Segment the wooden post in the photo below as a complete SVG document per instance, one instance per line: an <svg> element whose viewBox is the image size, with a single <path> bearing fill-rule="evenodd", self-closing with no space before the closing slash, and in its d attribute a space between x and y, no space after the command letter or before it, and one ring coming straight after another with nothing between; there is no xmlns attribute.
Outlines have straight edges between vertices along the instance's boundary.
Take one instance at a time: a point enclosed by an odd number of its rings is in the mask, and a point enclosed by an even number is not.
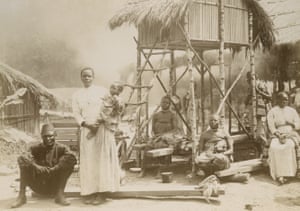
<svg viewBox="0 0 300 211"><path fill-rule="evenodd" d="M201 126L201 130L204 131L205 129L205 99L204 101L205 97L205 93L204 89L205 91L204 81L205 69L204 65L201 64L201 122L202 120ZM201 57L202 60L203 58L203 50L200 55Z"/></svg>
<svg viewBox="0 0 300 211"><path fill-rule="evenodd" d="M196 121L195 102L195 98L194 81L193 70L192 55L191 55L192 53L189 47L187 50L188 64L190 79L190 84L191 102L191 119L190 123L191 127L191 132L193 143L192 162L192 172L195 172L195 161L197 141L196 138Z"/></svg>
<svg viewBox="0 0 300 211"><path fill-rule="evenodd" d="M252 123L251 132L254 139L257 137L255 137L256 133L255 133L257 125L256 114L256 78L255 74L254 57L253 38L253 15L251 11L249 13L249 36L250 62L251 81L251 83L252 91L251 89L252 95Z"/></svg>
<svg viewBox="0 0 300 211"><path fill-rule="evenodd" d="M141 70L141 51L139 46L137 46L137 81L137 86L141 86L141 74L138 72L143 70ZM141 133L140 129L141 117L141 111L137 113L137 118L136 122L137 126L136 128L137 138L137 143L140 144L141 142ZM141 166L141 154L139 150L135 151L137 152L136 156L137 166ZM140 103L142 95L141 88L138 88L137 91L137 102Z"/></svg>
<svg viewBox="0 0 300 211"><path fill-rule="evenodd" d="M209 75L210 90L210 100L211 114L214 112L214 106L213 91L213 85L211 76ZM211 70L211 66L209 66L209 70L210 68L209 73Z"/></svg>
<svg viewBox="0 0 300 211"><path fill-rule="evenodd" d="M219 50L219 67L220 85L221 91L224 96L225 92L225 79L224 60L224 0L219 0L219 43L220 41ZM220 126L223 127L224 127L225 112L225 108L224 106L221 110L220 115ZM220 102L222 102L222 95L220 95Z"/></svg>
<svg viewBox="0 0 300 211"><path fill-rule="evenodd" d="M231 120L232 116L232 113L230 109L229 109L228 113L229 112L228 116L229 120L228 125L229 123L229 127L228 129L230 135L232 131L232 118ZM228 82L230 85L232 81L231 81L232 65L232 60L229 65L228 76ZM229 95L229 100L230 104L232 104L232 100L231 93Z"/></svg>
<svg viewBox="0 0 300 211"><path fill-rule="evenodd" d="M169 90L171 90L171 94L174 95L176 95L176 86L174 86L176 82L176 72L175 63L174 50L172 50L170 56L170 68L169 85L170 86Z"/></svg>

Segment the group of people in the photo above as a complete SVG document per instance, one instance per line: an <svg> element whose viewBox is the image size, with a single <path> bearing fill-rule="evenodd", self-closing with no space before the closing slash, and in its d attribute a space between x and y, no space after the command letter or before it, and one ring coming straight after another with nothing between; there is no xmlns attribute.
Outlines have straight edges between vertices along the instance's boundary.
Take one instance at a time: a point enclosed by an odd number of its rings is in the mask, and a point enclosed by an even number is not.
<svg viewBox="0 0 300 211"><path fill-rule="evenodd" d="M278 103L267 112L267 126L269 133L267 136L268 146L268 163L271 177L275 180L279 182L279 184L283 184L287 182L289 178L295 177L300 167L298 154L297 154L300 141L300 137L297 131L300 129L300 119L296 110L288 105L288 95L284 92L279 92L277 99ZM218 125L219 116L213 114L210 119L210 130L203 132L200 138L198 150L199 153L196 157L195 161L206 176L212 174L216 171L227 169L230 167L230 158L233 152L233 143L231 138L224 130L219 128Z"/></svg>
<svg viewBox="0 0 300 211"><path fill-rule="evenodd" d="M100 87L93 85L94 75L94 70L91 68L85 68L81 70L80 76L84 87L74 94L72 105L74 115L77 122L81 127L80 148L80 186L84 204L98 205L104 202L106 193L118 191L120 187L121 175L115 138L115 134L118 130L118 123L124 107L119 97L120 94L123 90L123 86L118 83L112 84L108 92ZM61 205L66 206L70 204L64 197L64 191L67 181L73 170L74 166L77 162L76 157L66 146L55 142L55 130L51 124L46 124L42 126L41 135L43 141L30 147L28 154L20 156L18 160L20 171L20 189L19 194L16 200L11 206L13 208L19 207L26 203L26 186L30 187L34 192L55 197L55 202Z"/></svg>
<svg viewBox="0 0 300 211"><path fill-rule="evenodd" d="M118 83L112 84L108 92L100 87L93 85L94 73L93 68L83 68L80 75L84 87L74 94L72 105L74 115L77 122L81 127L80 148L80 185L84 203L96 205L105 202L105 193L118 191L120 187L121 173L115 139L115 135L118 130L118 125L124 106L119 96L123 90L123 86ZM67 181L70 176L77 161L75 155L65 146L55 142L55 130L51 124L44 124L41 131L42 142L30 147L28 154L20 156L18 160L20 171L20 190L16 201L12 204L12 208L19 207L26 203L26 187L28 186L35 192L55 197L55 202L65 206L70 204L64 197L64 191ZM288 105L288 94L280 92L277 98L279 103L268 111L266 116L268 129L268 150L270 174L272 178L282 184L286 182L289 177L294 177L300 168L297 155L300 138L297 132L300 128L300 119L296 110ZM195 161L199 168L207 176L217 171L229 168L233 151L233 140L219 125L219 115L211 115L209 122L210 128L201 134L197 150ZM161 99L161 110L154 115L152 121L152 131L153 137L148 145L152 148L158 148L171 147L175 150L182 142L182 125L178 116L170 110L172 99L168 95ZM262 99L269 97L263 95Z"/></svg>

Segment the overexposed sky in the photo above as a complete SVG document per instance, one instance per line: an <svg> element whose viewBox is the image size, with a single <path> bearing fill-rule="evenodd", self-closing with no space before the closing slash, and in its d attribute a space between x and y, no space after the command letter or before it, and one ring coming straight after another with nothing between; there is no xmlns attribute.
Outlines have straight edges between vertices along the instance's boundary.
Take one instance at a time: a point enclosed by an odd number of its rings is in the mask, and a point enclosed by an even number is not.
<svg viewBox="0 0 300 211"><path fill-rule="evenodd" d="M118 71L126 65L136 62L136 47L132 37L136 35L136 31L134 27L122 27L113 31L109 30L108 21L116 12L126 0L0 0L0 23L1 27L0 34L0 44L2 43L5 48L0 49L1 56L7 54L6 50L12 42L14 48L16 43L28 42L33 40L36 46L40 39L43 44L49 40L54 40L63 41L77 53L76 59L80 66L90 66L94 68L97 76L96 81L103 82L103 78L107 83L119 79ZM18 51L16 48L16 55Z"/></svg>
<svg viewBox="0 0 300 211"><path fill-rule="evenodd" d="M137 35L134 27L124 26L111 31L108 26L108 21L127 0L0 0L0 43L13 43L17 40L32 40L31 37L35 37L35 41L40 39L59 40L63 41L77 53L77 57L72 59L76 59L76 62L83 66L92 66L96 71L96 81L106 85L115 80L119 80L119 72L131 63L136 63L136 46L132 37ZM280 28L277 36L281 42L300 40L300 0L258 0L271 15L274 15L291 10L290 14L273 17L276 28ZM6 51L0 48L0 55L5 55ZM296 25L289 27L283 28L290 25Z"/></svg>

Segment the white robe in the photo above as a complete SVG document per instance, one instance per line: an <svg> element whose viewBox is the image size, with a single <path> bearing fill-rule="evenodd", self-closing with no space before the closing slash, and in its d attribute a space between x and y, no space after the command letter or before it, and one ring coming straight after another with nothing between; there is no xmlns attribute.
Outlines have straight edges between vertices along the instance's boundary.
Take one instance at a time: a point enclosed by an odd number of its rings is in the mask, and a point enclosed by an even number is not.
<svg viewBox="0 0 300 211"><path fill-rule="evenodd" d="M81 195L88 195L94 193L99 192L99 184L98 186L100 176L99 173L101 167L99 164L99 160L100 146L95 137L87 138L87 136L89 129L85 128L81 128L80 151L80 175ZM102 101L102 98L108 90L93 85L88 88L81 89L74 94L73 97L72 107L75 118L79 125L84 121L88 123L94 123L98 120Z"/></svg>
<svg viewBox="0 0 300 211"><path fill-rule="evenodd" d="M274 180L279 177L286 176L295 176L297 169L295 145L293 138L286 138L286 143L282 144L279 141L277 137L273 137L270 144L269 153L269 160L270 174ZM299 129L300 124L300 120L298 114L295 109L288 106L281 108L278 106L274 106L269 112L267 116L267 121L270 132L273 134L278 131L278 132L286 134L290 134L293 132L293 128L289 125L286 124L286 120L287 121L293 122L295 126L295 129Z"/></svg>

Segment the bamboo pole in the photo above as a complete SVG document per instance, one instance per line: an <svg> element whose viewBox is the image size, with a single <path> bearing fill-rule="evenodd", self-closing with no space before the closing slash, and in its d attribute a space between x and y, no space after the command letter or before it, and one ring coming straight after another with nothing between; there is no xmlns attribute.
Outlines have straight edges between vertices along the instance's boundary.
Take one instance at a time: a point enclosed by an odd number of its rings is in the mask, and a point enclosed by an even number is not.
<svg viewBox="0 0 300 211"><path fill-rule="evenodd" d="M172 49L170 56L170 68L169 85L170 88L168 89L171 90L171 94L174 95L176 95L176 86L173 85L176 83L176 74L175 61L174 52Z"/></svg>
<svg viewBox="0 0 300 211"><path fill-rule="evenodd" d="M191 48L188 48L187 51L188 63L190 79L190 84L191 102L191 132L193 143L192 162L192 172L195 172L195 162L194 162L196 154L196 148L197 144L196 135L196 124L195 105L195 99L194 80L193 72L192 53L190 49Z"/></svg>
<svg viewBox="0 0 300 211"><path fill-rule="evenodd" d="M224 0L219 0L219 43L220 41L219 50L219 69L220 85L221 91L224 95L225 91L225 79L224 60L224 18ZM224 127L225 112L225 108L223 106L222 109L220 111L220 126L223 127ZM220 97L220 104L221 104L223 100L222 101L223 96L221 94Z"/></svg>
<svg viewBox="0 0 300 211"><path fill-rule="evenodd" d="M228 116L229 120L228 125L229 123L229 127L228 130L230 135L232 131L232 113L230 109L229 112ZM229 66L228 74L228 78L229 82L227 83L231 84L231 80L232 80L231 78L232 74L231 76L232 72L232 59ZM229 101L232 105L231 91L229 95L228 99L229 97Z"/></svg>
<svg viewBox="0 0 300 211"><path fill-rule="evenodd" d="M205 68L203 64L201 64L201 122L202 120L201 126L201 130L204 131L205 127L204 129L205 123L205 99L204 101L205 97L205 90L204 92L205 86L204 87L205 83L204 85ZM200 55L203 60L203 50Z"/></svg>
<svg viewBox="0 0 300 211"><path fill-rule="evenodd" d="M230 87L221 101L218 109L216 113L218 113L216 114L220 113L223 107L225 102L233 89L246 69L248 63L247 60L246 61L238 76L237 76L235 80Z"/></svg>
<svg viewBox="0 0 300 211"><path fill-rule="evenodd" d="M136 85L138 86L142 86L141 82L141 78L142 70L140 70L141 64L141 50L139 46L137 46L137 76ZM137 125L136 133L138 138L137 139L137 143L140 143L141 141L141 136L140 125L141 117L140 113L142 112L138 112L136 121ZM136 158L138 168L140 165L141 167L141 152L137 151L136 152ZM137 103L140 103L141 101L141 97L142 93L141 92L141 88L138 88L137 91Z"/></svg>
<svg viewBox="0 0 300 211"><path fill-rule="evenodd" d="M211 75L209 75L209 79L210 89L210 100L211 112L212 114L214 110L214 106L213 91L213 87ZM211 69L211 66L208 67ZM208 71L211 72L211 70Z"/></svg>
<svg viewBox="0 0 300 211"><path fill-rule="evenodd" d="M251 81L251 83L252 91L251 89L252 95L252 123L251 132L254 139L256 139L256 133L255 133L257 125L256 114L256 100L257 102L256 95L256 82L254 60L254 56L253 37L253 16L252 12L249 12L249 36L250 62Z"/></svg>

